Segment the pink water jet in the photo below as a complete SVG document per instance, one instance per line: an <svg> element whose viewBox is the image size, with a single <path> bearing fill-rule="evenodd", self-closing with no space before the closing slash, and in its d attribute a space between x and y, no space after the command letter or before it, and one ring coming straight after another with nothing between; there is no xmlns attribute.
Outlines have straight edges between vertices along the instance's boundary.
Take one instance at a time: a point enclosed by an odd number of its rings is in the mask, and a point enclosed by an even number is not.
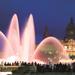
<svg viewBox="0 0 75 75"><path fill-rule="evenodd" d="M32 14L31 13L25 26L25 27L22 38L21 41L22 39L22 60L21 58L22 61L31 62L32 58L33 53L34 55L35 45L35 36L34 23Z"/></svg>
<svg viewBox="0 0 75 75"><path fill-rule="evenodd" d="M10 23L9 29L8 30L7 39L9 40L10 44L11 45L14 52L14 54L18 59L16 60L19 60L19 56L20 48L20 40L19 29L19 25L18 18L16 14L14 14Z"/></svg>
<svg viewBox="0 0 75 75"><path fill-rule="evenodd" d="M64 48L60 42L58 42L60 41L53 37L48 37L44 39L37 47L35 52L34 53L33 58L33 62L37 61L41 61L46 64L53 63L51 64L55 63L53 64L59 63L59 60L63 59L67 59L68 61L69 58L65 50L64 49Z"/></svg>
<svg viewBox="0 0 75 75"><path fill-rule="evenodd" d="M1 50L0 54L0 58L5 60L9 57L13 56L14 54L14 53L10 44L8 40L4 34L0 31L0 52Z"/></svg>
<svg viewBox="0 0 75 75"><path fill-rule="evenodd" d="M16 14L14 14L10 23L10 26L8 30L7 36L6 40L7 39L8 42L9 40L9 44L10 46L5 45L3 48L4 48L4 50L10 47L11 45L11 49L8 49L11 51L7 52L9 51L6 52L4 51L7 55L7 53L12 54L10 53L8 52L13 51L12 53L14 55L9 56L7 59L7 61L10 61L11 59L15 61L22 61L27 62L31 62L32 58L33 53L34 55L35 45L35 37L34 24L33 17L31 13L25 26L25 27L22 38L21 39L20 41L19 28L18 18ZM16 57L18 59L14 60ZM13 59L11 58L15 58Z"/></svg>

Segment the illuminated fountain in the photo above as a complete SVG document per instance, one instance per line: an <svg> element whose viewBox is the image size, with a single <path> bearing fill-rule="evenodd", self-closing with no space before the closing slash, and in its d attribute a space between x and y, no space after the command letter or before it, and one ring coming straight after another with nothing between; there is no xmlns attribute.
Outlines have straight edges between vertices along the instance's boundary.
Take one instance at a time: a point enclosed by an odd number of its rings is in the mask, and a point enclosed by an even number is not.
<svg viewBox="0 0 75 75"><path fill-rule="evenodd" d="M14 52L8 40L2 32L0 30L0 57L3 61L7 61L8 58L12 56L14 56Z"/></svg>
<svg viewBox="0 0 75 75"><path fill-rule="evenodd" d="M12 62L12 59L14 61L18 61L31 62L32 58L33 53L34 55L35 45L35 37L34 24L33 17L30 13L30 15L26 24L25 27L22 38L21 39L20 41L19 28L18 19L16 14L14 14L10 23L10 26L7 34L7 38L3 35L4 34L0 32L0 36L1 40L0 39L1 43L0 41L2 47L1 48L1 59L2 57L5 61L5 58L8 62L8 60Z"/></svg>
<svg viewBox="0 0 75 75"><path fill-rule="evenodd" d="M36 50L33 56L33 62L38 62L39 63L43 62L44 64L55 63L53 64L58 63L60 63L58 62L62 59L64 59L68 60L69 58L65 50L64 49L64 48L60 42L58 42L60 41L53 37L48 37L46 38L40 43L36 49Z"/></svg>
<svg viewBox="0 0 75 75"><path fill-rule="evenodd" d="M11 19L9 30L8 28L7 39L5 36L1 31L0 34L0 52L1 50L0 55L0 59L1 57L0 61L1 60L8 62L22 61L27 62L34 62L36 61L38 63L42 63L46 64L51 63L58 63L64 60L65 62L65 60L69 60L69 58L61 43L56 38L52 37L48 37L41 42L37 47L35 50L35 36L34 23L32 14L31 13L26 23L25 28L23 32L23 34L21 38L20 39L19 28L19 24L18 19L16 14L14 14L14 16L12 17L12 21Z"/></svg>
<svg viewBox="0 0 75 75"><path fill-rule="evenodd" d="M35 46L35 37L34 24L33 17L30 13L30 15L26 24L25 27L22 38L21 41L22 39L22 51L23 49L22 54L22 61L24 61L28 62L32 60L32 55L34 54Z"/></svg>
<svg viewBox="0 0 75 75"><path fill-rule="evenodd" d="M11 45L14 52L15 57L17 57L18 59L16 60L19 60L19 55L20 49L20 40L19 29L19 25L18 18L16 14L14 14L10 23L10 27L9 27L7 35L7 39L9 40L10 44Z"/></svg>
<svg viewBox="0 0 75 75"><path fill-rule="evenodd" d="M30 62L32 58L33 53L34 55L35 45L35 37L34 24L33 17L30 13L30 15L26 24L25 27L22 38L21 37L21 42L20 39L19 30L19 26L18 19L16 14L14 14L10 23L10 26L8 31L7 38L9 41L11 46L14 53L14 58L18 59L15 61L19 61Z"/></svg>

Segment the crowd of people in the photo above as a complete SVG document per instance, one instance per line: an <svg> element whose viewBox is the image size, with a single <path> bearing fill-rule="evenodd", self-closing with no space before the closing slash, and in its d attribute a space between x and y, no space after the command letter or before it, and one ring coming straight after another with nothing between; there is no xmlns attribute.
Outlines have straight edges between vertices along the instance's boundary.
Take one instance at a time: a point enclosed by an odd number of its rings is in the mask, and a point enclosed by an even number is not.
<svg viewBox="0 0 75 75"><path fill-rule="evenodd" d="M34 63L30 63L22 62L20 67L15 71L20 72L31 72L29 71L34 72L75 72L75 63L67 64L61 64L63 63L55 64L47 64L49 65L45 64L41 65L43 64L37 64L36 62ZM20 63L17 62L16 64L18 65Z"/></svg>

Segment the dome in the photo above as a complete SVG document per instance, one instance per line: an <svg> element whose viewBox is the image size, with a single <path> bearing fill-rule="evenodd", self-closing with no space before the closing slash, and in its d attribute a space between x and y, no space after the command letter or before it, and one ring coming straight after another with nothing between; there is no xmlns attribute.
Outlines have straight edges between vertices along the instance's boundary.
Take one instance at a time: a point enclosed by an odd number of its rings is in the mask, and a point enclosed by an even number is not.
<svg viewBox="0 0 75 75"><path fill-rule="evenodd" d="M68 55L67 55L65 50L64 50L63 46L58 39L57 39L53 37L48 37L44 39L37 47L35 52L33 56L33 60L36 61L41 61L47 64L49 63L53 63L54 64L59 63L59 60L64 59L69 59Z"/></svg>

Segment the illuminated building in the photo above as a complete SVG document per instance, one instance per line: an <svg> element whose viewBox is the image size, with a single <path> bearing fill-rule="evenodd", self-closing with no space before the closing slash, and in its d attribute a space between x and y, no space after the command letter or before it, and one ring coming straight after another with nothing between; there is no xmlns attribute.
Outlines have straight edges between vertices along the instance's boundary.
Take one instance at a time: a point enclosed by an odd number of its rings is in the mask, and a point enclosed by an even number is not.
<svg viewBox="0 0 75 75"><path fill-rule="evenodd" d="M64 49L66 50L70 57L74 57L75 59L75 26L73 18L71 16L70 21L66 28L66 32L64 40L62 40L62 44L64 45Z"/></svg>
<svg viewBox="0 0 75 75"><path fill-rule="evenodd" d="M64 46L64 48L69 56L72 57L74 57L75 59L75 40L73 39L69 39L67 42L63 40L61 40L61 42Z"/></svg>

